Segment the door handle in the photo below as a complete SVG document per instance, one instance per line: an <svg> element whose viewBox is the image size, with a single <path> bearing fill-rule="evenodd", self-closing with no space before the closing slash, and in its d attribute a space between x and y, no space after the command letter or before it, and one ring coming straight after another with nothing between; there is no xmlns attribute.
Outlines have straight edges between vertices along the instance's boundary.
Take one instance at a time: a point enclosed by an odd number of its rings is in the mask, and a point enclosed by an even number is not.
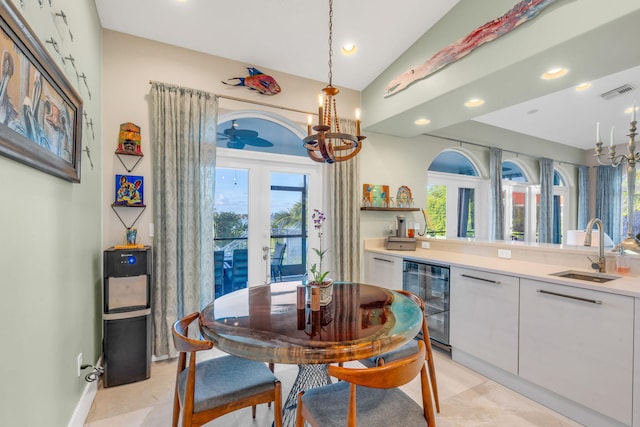
<svg viewBox="0 0 640 427"><path fill-rule="evenodd" d="M463 277L480 281L482 281L495 284L501 284L501 282L499 281L494 280L480 277L473 276L465 274L461 274L461 277Z"/></svg>
<svg viewBox="0 0 640 427"><path fill-rule="evenodd" d="M565 298L576 300L589 303L596 304L602 304L602 300L597 300L579 297L572 295L565 294L548 291L540 289L537 290L538 293L550 295Z"/></svg>

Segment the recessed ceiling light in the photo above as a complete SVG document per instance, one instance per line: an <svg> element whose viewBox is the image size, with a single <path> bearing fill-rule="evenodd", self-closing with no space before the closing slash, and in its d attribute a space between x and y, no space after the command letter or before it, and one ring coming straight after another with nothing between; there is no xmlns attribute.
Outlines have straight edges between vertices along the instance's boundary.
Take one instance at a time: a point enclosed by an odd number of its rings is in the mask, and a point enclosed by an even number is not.
<svg viewBox="0 0 640 427"><path fill-rule="evenodd" d="M566 68L557 67L559 68L554 68L549 70L543 74L540 78L546 80L554 79L559 78L564 76L570 71Z"/></svg>
<svg viewBox="0 0 640 427"><path fill-rule="evenodd" d="M468 107L475 107L483 105L486 102L482 99L478 98L473 98L464 103L465 106Z"/></svg>
<svg viewBox="0 0 640 427"><path fill-rule="evenodd" d="M341 49L342 54L346 56L355 54L357 50L357 46L356 45L352 43L347 43L349 44L345 44Z"/></svg>
<svg viewBox="0 0 640 427"><path fill-rule="evenodd" d="M587 89L591 87L592 85L592 84L588 82L584 82L576 86L576 91L582 91Z"/></svg>
<svg viewBox="0 0 640 427"><path fill-rule="evenodd" d="M420 118L420 119L415 120L414 124L419 125L426 125L430 123L431 121L428 119L424 118Z"/></svg>

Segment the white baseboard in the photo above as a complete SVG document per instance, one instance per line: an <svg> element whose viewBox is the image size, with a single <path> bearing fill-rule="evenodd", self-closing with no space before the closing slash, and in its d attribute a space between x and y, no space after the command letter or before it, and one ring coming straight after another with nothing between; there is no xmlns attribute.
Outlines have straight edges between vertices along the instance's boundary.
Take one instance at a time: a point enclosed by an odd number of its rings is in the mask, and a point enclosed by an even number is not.
<svg viewBox="0 0 640 427"><path fill-rule="evenodd" d="M83 427L86 421L98 388L98 380L87 384L73 414L69 422L68 427Z"/></svg>
<svg viewBox="0 0 640 427"><path fill-rule="evenodd" d="M97 380L87 383L80 399L68 424L68 427L83 427L87 418L98 389L99 377ZM96 366L102 366L102 355L96 364Z"/></svg>

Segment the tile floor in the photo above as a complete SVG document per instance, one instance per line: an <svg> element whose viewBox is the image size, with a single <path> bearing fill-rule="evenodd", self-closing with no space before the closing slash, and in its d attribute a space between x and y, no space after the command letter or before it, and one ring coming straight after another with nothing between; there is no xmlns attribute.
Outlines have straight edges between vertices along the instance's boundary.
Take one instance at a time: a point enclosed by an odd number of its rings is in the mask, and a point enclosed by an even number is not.
<svg viewBox="0 0 640 427"><path fill-rule="evenodd" d="M452 361L447 353L434 349L441 411L437 416L437 426L442 427L468 427L472 426L503 427L526 427L533 426L556 427L572 427L580 425ZM151 377L144 381L104 389L100 386L84 427L167 427L171 425L173 391L175 376L176 359L153 362L151 369ZM252 421L250 408L240 410L208 423L206 427L270 427L273 420L271 410L265 405L259 405L256 419ZM297 372L296 365L276 365L275 373L283 382L283 401L287 395ZM420 401L419 380L414 381L402 388L415 399ZM211 356L215 357L218 353L214 350Z"/></svg>

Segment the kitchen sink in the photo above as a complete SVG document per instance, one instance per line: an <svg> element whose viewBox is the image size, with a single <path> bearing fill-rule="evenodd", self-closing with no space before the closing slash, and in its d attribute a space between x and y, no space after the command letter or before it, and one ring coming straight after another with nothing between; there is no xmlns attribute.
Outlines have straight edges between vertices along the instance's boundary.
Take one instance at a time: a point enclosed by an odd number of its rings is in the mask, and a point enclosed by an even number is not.
<svg viewBox="0 0 640 427"><path fill-rule="evenodd" d="M551 274L551 275L561 277L597 283L604 283L620 278L620 276L608 275L603 273L589 272L574 270L569 270Z"/></svg>

